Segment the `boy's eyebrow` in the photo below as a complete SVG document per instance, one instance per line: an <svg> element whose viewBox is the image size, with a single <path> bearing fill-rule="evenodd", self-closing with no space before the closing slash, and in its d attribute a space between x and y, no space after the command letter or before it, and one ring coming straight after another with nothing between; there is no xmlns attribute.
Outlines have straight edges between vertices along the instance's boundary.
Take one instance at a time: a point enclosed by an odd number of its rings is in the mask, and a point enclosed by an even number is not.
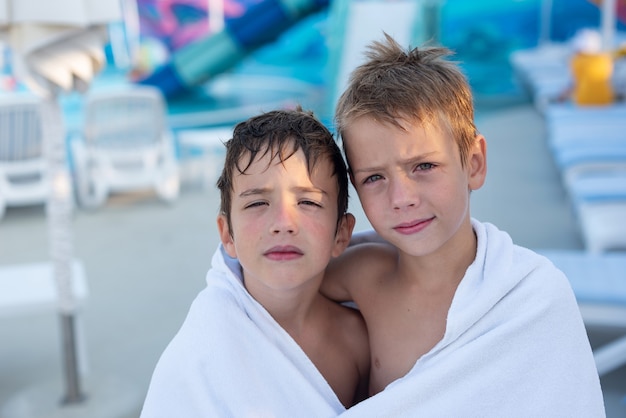
<svg viewBox="0 0 626 418"><path fill-rule="evenodd" d="M427 159L433 155L437 153L437 151L433 151L425 153L416 156L412 156L406 159L400 160L399 164L402 165L410 164L419 161ZM385 167L381 166L374 166L370 167L365 167L358 169L353 169L353 173L367 172L378 171L382 170Z"/></svg>
<svg viewBox="0 0 626 418"><path fill-rule="evenodd" d="M270 192L270 188L251 188L253 189L248 189L241 192L238 196L241 197L246 197L266 194ZM300 193L320 193L325 196L329 194L325 190L315 187L307 187L303 186L301 187L294 187L293 190Z"/></svg>
<svg viewBox="0 0 626 418"><path fill-rule="evenodd" d="M312 193L320 193L325 196L329 194L325 190L315 187L296 187L293 189L297 192Z"/></svg>
<svg viewBox="0 0 626 418"><path fill-rule="evenodd" d="M239 195L239 197L246 197L256 195L260 195L265 194L269 192L269 188L251 188L253 189L249 189L242 191Z"/></svg>

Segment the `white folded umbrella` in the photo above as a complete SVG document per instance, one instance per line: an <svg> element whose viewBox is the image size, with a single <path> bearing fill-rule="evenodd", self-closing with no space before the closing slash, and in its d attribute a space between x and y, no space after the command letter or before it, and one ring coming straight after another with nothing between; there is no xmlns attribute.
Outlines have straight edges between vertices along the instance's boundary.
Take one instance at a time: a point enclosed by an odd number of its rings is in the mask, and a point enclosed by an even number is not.
<svg viewBox="0 0 626 418"><path fill-rule="evenodd" d="M73 250L71 228L72 196L65 152L65 132L62 113L57 99L59 94L74 91L84 92L104 64L103 44L107 41L107 23L122 19L121 0L0 0L0 34L9 41L13 53L14 75L35 93L45 98L42 108L45 148L47 152L48 172L53 184L47 207L51 258L57 287L63 335L66 387L65 404L80 404L84 399L80 385L79 378L74 319L77 304L72 291L72 272Z"/></svg>

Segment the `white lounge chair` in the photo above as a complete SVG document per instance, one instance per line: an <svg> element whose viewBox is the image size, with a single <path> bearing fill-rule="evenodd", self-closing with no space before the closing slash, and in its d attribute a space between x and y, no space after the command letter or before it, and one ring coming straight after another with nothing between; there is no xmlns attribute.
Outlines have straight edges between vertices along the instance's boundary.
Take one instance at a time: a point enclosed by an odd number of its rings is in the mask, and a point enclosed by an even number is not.
<svg viewBox="0 0 626 418"><path fill-rule="evenodd" d="M570 197L588 251L597 252L618 249L626 249L626 106L622 103L616 103L611 105L586 107L569 104L552 104L546 107L545 113L547 140L555 162L561 173L564 186Z"/></svg>
<svg viewBox="0 0 626 418"><path fill-rule="evenodd" d="M153 188L161 199L169 202L175 200L179 194L180 184L179 175L172 135L166 124L166 109L162 94L158 89L145 86L126 86L121 89L91 92L86 98L82 136L71 141L72 156L75 170L76 188L79 202L85 207L96 207L102 205L111 192L124 192Z"/></svg>
<svg viewBox="0 0 626 418"><path fill-rule="evenodd" d="M178 131L177 135L177 139L181 152L181 176L188 181L199 182L202 187L209 189L214 189L216 181L221 173L221 167L223 166L225 155L225 148L224 143L232 138L234 126L227 125L195 129L186 129ZM187 174L184 177L182 173Z"/></svg>
<svg viewBox="0 0 626 418"><path fill-rule="evenodd" d="M618 102L613 104L604 106L580 106L570 103L551 104L547 106L544 113L549 147L554 150L561 149L581 144L587 144L599 141L624 141L626 137L626 104Z"/></svg>
<svg viewBox="0 0 626 418"><path fill-rule="evenodd" d="M527 90L538 110L543 112L550 102L563 94L569 88L573 82L570 65L570 61L576 49L577 37L573 37L563 42L552 42L541 44L536 47L513 51L509 57L509 61L518 79ZM613 79L613 84L616 91L622 92L624 88L624 80L619 79L624 69L616 68ZM620 31L615 34L614 48L618 48L626 39L626 32Z"/></svg>
<svg viewBox="0 0 626 418"><path fill-rule="evenodd" d="M558 97L568 88L572 80L569 62L572 51L571 45L565 42L544 44L531 48L513 51L510 55L509 60L516 76L531 98L537 109L541 110L549 101Z"/></svg>
<svg viewBox="0 0 626 418"><path fill-rule="evenodd" d="M565 273L571 284L577 299L583 319L587 327L609 327L623 332L622 336L604 345L594 348L594 355L599 374L603 375L626 365L626 252L595 254L583 251L573 250L544 250L539 252L547 257L560 269Z"/></svg>
<svg viewBox="0 0 626 418"><path fill-rule="evenodd" d="M44 156L40 110L40 102L37 97L27 94L8 94L0 96L0 220L7 206L20 206L46 203L49 191L49 184L46 172L46 162Z"/></svg>
<svg viewBox="0 0 626 418"><path fill-rule="evenodd" d="M626 169L624 170L610 170L591 172L571 178L567 184L567 190L570 195L578 220L587 252L598 253L614 250L626 250Z"/></svg>
<svg viewBox="0 0 626 418"><path fill-rule="evenodd" d="M561 173L566 188L571 188L570 184L580 177L588 174L619 171L626 171L626 138L620 140L616 139L590 138L586 141L581 141L575 144L571 144L554 150L553 155L555 161Z"/></svg>

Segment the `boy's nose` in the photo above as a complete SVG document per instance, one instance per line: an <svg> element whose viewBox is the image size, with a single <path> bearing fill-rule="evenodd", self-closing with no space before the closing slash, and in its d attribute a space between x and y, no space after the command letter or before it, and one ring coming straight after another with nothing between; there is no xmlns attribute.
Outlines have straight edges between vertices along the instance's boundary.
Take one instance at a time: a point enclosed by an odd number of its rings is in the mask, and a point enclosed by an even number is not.
<svg viewBox="0 0 626 418"><path fill-rule="evenodd" d="M295 214L295 210L291 204L283 204L275 205L274 217L271 228L271 232L274 234L286 232L292 234L297 232L297 223Z"/></svg>
<svg viewBox="0 0 626 418"><path fill-rule="evenodd" d="M392 206L394 210L401 210L407 208L416 206L418 204L418 200L415 188L416 188L415 182L410 179L405 174L400 176L397 176L390 181L389 190L389 195Z"/></svg>

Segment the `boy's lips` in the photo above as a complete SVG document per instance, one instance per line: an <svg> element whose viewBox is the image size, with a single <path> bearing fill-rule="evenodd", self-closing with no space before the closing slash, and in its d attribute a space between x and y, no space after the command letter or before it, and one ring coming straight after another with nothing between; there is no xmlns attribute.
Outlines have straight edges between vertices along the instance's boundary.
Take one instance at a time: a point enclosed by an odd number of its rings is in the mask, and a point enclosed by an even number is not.
<svg viewBox="0 0 626 418"><path fill-rule="evenodd" d="M395 231L405 235L413 234L421 231L429 225L435 217L430 217L432 218L411 221L402 223L395 226L393 228Z"/></svg>
<svg viewBox="0 0 626 418"><path fill-rule="evenodd" d="M277 261L286 261L295 259L300 257L304 254L302 250L294 246L274 246L265 252L264 256L272 260Z"/></svg>

